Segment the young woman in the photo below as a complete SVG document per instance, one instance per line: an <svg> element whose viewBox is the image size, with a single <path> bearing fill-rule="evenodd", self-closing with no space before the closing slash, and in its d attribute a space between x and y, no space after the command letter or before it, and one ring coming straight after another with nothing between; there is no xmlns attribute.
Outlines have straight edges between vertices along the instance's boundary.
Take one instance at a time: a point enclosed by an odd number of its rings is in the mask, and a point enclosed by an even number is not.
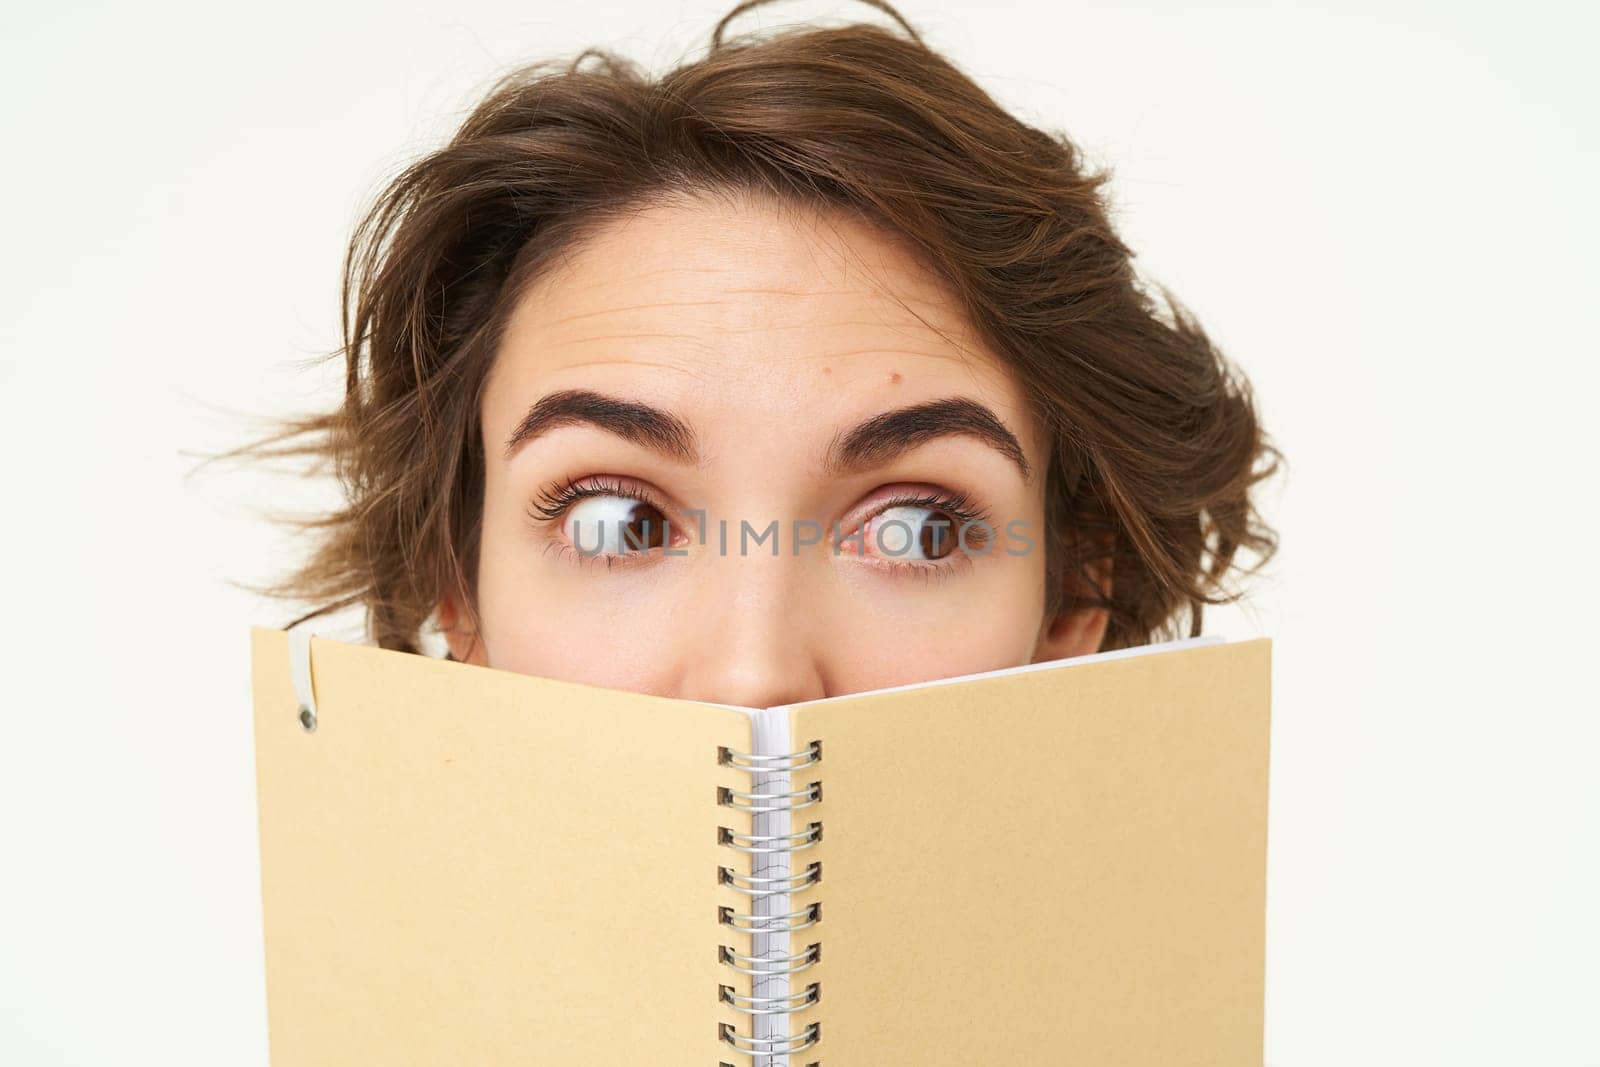
<svg viewBox="0 0 1600 1067"><path fill-rule="evenodd" d="M722 30L751 0L719 22L706 56L652 80L626 61L592 49L567 66L535 64L500 80L444 147L413 163L373 204L351 240L344 295L347 392L340 410L293 421L257 450L330 459L348 491L347 506L315 523L316 553L270 592L315 604L308 616L364 604L375 643L414 652L435 626L457 660L599 685L748 706L773 705L1086 653L1200 628L1202 605L1231 599L1244 555L1262 563L1275 547L1251 494L1276 465L1244 382L1184 311L1142 289L1090 173L1069 141L1018 122L881 3L909 36L863 24L723 43Z"/></svg>

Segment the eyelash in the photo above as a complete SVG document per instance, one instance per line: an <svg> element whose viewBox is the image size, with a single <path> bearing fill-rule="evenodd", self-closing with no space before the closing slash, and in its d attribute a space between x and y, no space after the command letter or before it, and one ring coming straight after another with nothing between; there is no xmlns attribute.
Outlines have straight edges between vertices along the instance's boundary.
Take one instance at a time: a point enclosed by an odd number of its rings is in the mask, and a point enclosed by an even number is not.
<svg viewBox="0 0 1600 1067"><path fill-rule="evenodd" d="M537 527L558 524L567 510L582 499L597 496L618 496L648 504L665 513L667 509L643 489L605 476L598 476L581 484L571 480L558 480L541 489L528 506L528 515ZM953 519L957 529L980 523L984 532L992 528L989 509L978 504L964 491L942 491L934 493L903 494L881 502L864 523L894 507L918 507L945 513ZM972 554L958 550L940 560L875 559L874 564L893 574L940 580L948 576L956 566L972 565ZM607 554L580 553L568 546L556 543L563 555L570 551L588 566L604 559L609 569L619 557ZM643 557L646 553L630 553L620 558ZM981 546L986 541L973 542Z"/></svg>
<svg viewBox="0 0 1600 1067"><path fill-rule="evenodd" d="M667 509L642 489L600 475L583 486L571 481L555 481L540 491L529 505L529 515L539 522L555 522L573 505L582 499L593 496L619 496L649 504L664 513Z"/></svg>

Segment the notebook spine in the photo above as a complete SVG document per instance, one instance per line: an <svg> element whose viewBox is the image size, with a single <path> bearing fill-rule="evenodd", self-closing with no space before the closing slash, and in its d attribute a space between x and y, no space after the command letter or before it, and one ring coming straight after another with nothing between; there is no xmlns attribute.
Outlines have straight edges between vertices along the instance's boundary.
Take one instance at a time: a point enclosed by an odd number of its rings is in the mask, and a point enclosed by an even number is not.
<svg viewBox="0 0 1600 1067"><path fill-rule="evenodd" d="M788 911L788 897L820 883L822 864L795 855L822 841L822 822L792 815L821 802L823 782L817 777L795 790L792 775L821 765L821 741L812 740L803 751L773 755L752 754L719 747L718 762L750 775L749 790L718 787L718 805L750 815L748 834L720 825L718 842L733 853L718 869L718 883L749 898L748 910L719 905L719 923L726 929L750 934L750 953L740 953L734 945L720 944L719 960L729 970L727 983L719 983L719 1002L728 1010L745 1016L745 1022L721 1021L718 1027L720 1041L749 1059L749 1067L788 1067L788 1056L814 1048L820 1039L820 1023L814 1020L795 1033L787 1029L787 1014L809 1008L820 999L820 984L812 980L799 989L794 977L814 966L821 959L821 943L811 934L798 952L792 934L815 927L821 920L821 900Z"/></svg>

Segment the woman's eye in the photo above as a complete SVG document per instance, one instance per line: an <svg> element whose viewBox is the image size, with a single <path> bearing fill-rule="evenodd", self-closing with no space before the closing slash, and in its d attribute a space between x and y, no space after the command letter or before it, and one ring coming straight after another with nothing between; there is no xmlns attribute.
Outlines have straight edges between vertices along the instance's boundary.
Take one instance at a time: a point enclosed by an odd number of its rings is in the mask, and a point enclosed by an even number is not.
<svg viewBox="0 0 1600 1067"><path fill-rule="evenodd" d="M597 494L581 498L568 509L562 523L563 533L580 553L588 555L619 555L666 546L668 539L667 518L655 505L635 498L611 494Z"/></svg>
<svg viewBox="0 0 1600 1067"><path fill-rule="evenodd" d="M945 558L955 550L959 542L959 522L947 512L924 506L897 505L888 508L872 518L866 530L866 550L894 558L931 561Z"/></svg>

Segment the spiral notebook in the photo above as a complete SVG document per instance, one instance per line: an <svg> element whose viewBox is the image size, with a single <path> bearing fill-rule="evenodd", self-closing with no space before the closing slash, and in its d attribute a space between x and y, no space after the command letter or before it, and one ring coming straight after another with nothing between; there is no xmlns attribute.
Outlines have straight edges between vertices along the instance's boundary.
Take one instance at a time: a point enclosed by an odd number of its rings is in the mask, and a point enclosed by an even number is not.
<svg viewBox="0 0 1600 1067"><path fill-rule="evenodd" d="M1054 1064L1112 1067L1262 1064L1270 641L1199 638L760 710L633 694L257 626L251 636L268 1024L273 1067L638 1064L691 1067Z"/></svg>

